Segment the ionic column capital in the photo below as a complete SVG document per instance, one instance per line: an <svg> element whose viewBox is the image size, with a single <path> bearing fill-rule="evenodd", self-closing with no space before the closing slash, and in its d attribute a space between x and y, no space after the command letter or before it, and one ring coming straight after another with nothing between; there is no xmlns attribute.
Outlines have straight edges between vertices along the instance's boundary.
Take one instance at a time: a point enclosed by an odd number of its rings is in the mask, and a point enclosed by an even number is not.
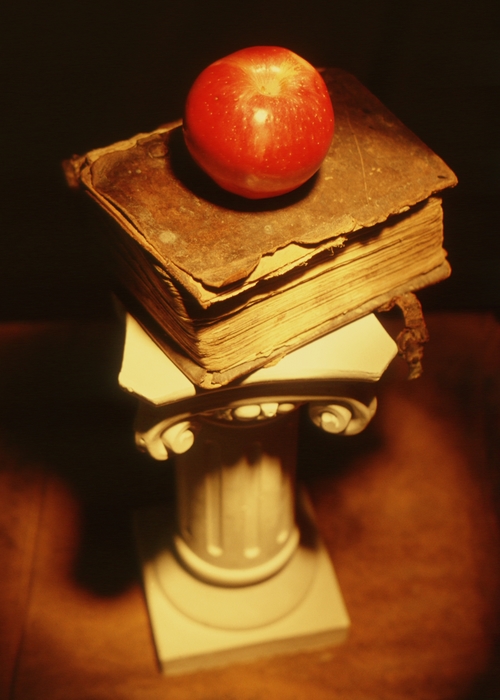
<svg viewBox="0 0 500 700"><path fill-rule="evenodd" d="M366 427L373 417L376 411L377 405L377 400L374 396L368 405L356 399L348 397L336 397L329 401L314 401L309 403L309 415L314 424L329 433L343 435L354 435L359 433Z"/></svg>

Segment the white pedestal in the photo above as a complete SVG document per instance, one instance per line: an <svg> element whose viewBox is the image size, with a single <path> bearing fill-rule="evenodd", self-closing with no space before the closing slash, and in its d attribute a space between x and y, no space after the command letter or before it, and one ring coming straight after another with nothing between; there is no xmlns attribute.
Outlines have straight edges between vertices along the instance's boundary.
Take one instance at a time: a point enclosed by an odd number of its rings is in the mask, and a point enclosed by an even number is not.
<svg viewBox="0 0 500 700"><path fill-rule="evenodd" d="M228 387L208 391L195 388L153 342L129 315L120 383L140 399L136 436L137 445L157 460L175 456L177 484L176 514L157 508L136 514L135 532L143 570L144 585L159 662L164 673L178 673L266 656L333 645L344 640L350 623L330 560L314 526L312 512L302 494L296 505L295 476L298 407L307 403L314 423L329 432L354 436L368 424L377 408L372 388L396 353L396 345L373 316L363 318L291 354L273 367L265 368Z"/></svg>
<svg viewBox="0 0 500 700"><path fill-rule="evenodd" d="M289 563L270 579L249 586L225 588L203 582L189 574L178 562L173 552L172 533L176 530L170 513L160 507L135 514L135 531L142 565L144 586L159 663L163 672L172 675L275 655L323 648L341 643L346 637L350 622L329 556L311 524ZM297 582L301 595L297 596ZM239 620L241 628L234 628ZM263 624L262 619L270 620Z"/></svg>

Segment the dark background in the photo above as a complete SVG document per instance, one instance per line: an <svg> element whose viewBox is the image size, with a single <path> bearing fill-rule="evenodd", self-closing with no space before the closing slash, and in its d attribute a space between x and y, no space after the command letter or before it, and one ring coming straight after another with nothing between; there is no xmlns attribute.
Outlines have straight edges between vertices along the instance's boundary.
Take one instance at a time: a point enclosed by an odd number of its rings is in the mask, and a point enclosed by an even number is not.
<svg viewBox="0 0 500 700"><path fill-rule="evenodd" d="M0 321L15 320L105 317L109 312L106 264L80 195L67 190L59 163L65 158L149 130L181 116L184 98L194 78L209 62L252 43L285 45L316 65L338 66L353 72L456 171L461 184L445 196L445 238L454 272L451 279L420 294L426 309L500 309L500 246L496 197L500 182L500 140L498 136L498 97L500 90L500 3L496 0L425 0L421 2L396 0L255 0L250 3L225 0L144 0L135 3L112 0L60 1L21 0L4 4L0 21L1 82L0 223Z"/></svg>

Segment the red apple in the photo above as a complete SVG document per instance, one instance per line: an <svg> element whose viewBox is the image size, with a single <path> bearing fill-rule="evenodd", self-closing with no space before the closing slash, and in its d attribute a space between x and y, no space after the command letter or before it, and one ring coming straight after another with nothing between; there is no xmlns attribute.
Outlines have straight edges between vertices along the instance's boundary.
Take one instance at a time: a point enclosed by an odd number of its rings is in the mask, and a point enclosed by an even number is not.
<svg viewBox="0 0 500 700"><path fill-rule="evenodd" d="M256 199L280 195L293 190L308 180L320 167L328 151L333 137L334 117L330 96L324 81L316 69L305 60L288 49L271 46L257 46L238 51L209 65L196 79L187 97L184 120L184 136L187 147L197 164L224 189L247 198Z"/></svg>

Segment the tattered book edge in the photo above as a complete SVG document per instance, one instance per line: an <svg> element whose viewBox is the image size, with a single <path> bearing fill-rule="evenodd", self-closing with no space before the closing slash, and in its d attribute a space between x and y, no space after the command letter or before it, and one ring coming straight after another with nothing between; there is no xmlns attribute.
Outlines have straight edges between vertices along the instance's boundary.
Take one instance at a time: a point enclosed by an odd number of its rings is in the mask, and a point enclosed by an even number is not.
<svg viewBox="0 0 500 700"><path fill-rule="evenodd" d="M140 314L137 307L130 310L143 328L172 361L194 384L203 389L216 389L226 385L261 368L276 362L293 350L297 349L359 318L375 311L387 311L407 295L448 278L451 273L451 267L445 260L441 265L391 290L368 301L355 309L331 318L326 322L294 338L292 343L275 348L269 355L259 355L239 365L222 370L212 370L197 363L183 352L160 326L141 307ZM419 376L419 366L417 360L410 359L418 356L418 341L417 331L418 327L418 314L411 316L412 305L408 303L409 314L398 345L401 352L412 368L411 379ZM412 295L419 307L417 298ZM412 318L416 319L412 326ZM415 344L411 345L411 338Z"/></svg>

